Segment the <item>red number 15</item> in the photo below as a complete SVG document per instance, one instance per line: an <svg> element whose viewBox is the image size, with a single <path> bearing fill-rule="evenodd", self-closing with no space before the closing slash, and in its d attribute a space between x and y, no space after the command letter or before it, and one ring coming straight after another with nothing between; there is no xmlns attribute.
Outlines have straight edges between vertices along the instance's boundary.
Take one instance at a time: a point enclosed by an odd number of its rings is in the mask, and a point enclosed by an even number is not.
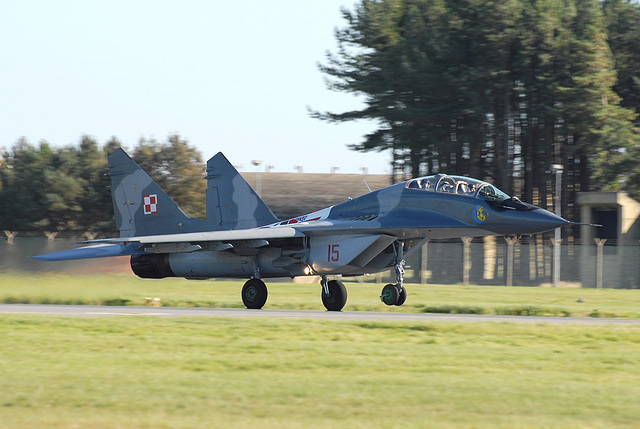
<svg viewBox="0 0 640 429"><path fill-rule="evenodd" d="M335 244L331 245L328 245L328 262L336 262L340 260L339 244Z"/></svg>

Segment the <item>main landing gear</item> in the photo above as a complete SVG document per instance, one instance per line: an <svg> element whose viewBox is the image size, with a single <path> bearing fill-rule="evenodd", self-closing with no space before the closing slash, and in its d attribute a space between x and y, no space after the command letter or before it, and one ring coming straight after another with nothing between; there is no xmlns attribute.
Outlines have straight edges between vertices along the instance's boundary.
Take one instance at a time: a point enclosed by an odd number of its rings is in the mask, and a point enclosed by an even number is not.
<svg viewBox="0 0 640 429"><path fill-rule="evenodd" d="M261 309L265 304L267 300L268 294L267 288L264 282L260 279L256 278L252 278L245 283L242 290L242 299L245 306L249 309Z"/></svg>
<svg viewBox="0 0 640 429"><path fill-rule="evenodd" d="M346 288L342 281L336 280L329 281L326 276L322 276L321 284L323 288L322 293L322 301L325 307L329 311L341 311L345 305L347 300L347 293ZM258 278L252 278L245 283L242 290L242 300L245 306L249 309L261 309L265 304L267 300L268 294L267 288L264 282Z"/></svg>
<svg viewBox="0 0 640 429"><path fill-rule="evenodd" d="M323 289L322 292L322 301L325 307L329 311L341 311L345 305L347 300L347 291L342 281L334 280L329 281L326 276L322 276L321 284Z"/></svg>
<svg viewBox="0 0 640 429"><path fill-rule="evenodd" d="M261 309L266 303L268 295L268 291L266 285L261 279L259 267L255 255L252 259L254 273L253 277L244 284L241 295L244 305L249 309Z"/></svg>
<svg viewBox="0 0 640 429"><path fill-rule="evenodd" d="M389 306L400 306L405 303L407 296L407 292L403 285L405 272L404 268L405 262L403 258L403 244L397 241L394 245L394 266L396 273L396 284L387 284L382 290L380 298L382 302Z"/></svg>

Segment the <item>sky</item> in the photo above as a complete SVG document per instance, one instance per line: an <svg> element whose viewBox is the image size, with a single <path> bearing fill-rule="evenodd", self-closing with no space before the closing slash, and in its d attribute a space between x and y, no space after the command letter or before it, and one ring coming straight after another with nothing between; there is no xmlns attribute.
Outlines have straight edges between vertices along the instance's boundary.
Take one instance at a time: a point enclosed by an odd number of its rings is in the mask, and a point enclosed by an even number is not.
<svg viewBox="0 0 640 429"><path fill-rule="evenodd" d="M299 163L305 172L327 173L336 165L339 173L361 173L364 165L370 174L390 173L388 152L359 153L346 147L363 141L363 136L377 129L377 123L367 121L331 124L309 117L307 107L322 111L343 112L363 107L358 96L328 90L317 64L325 61L325 52L338 50L333 29L347 26L340 13L341 6L353 9L355 0L272 0L216 1L112 0L105 2L58 0L2 1L0 16L0 147L10 148L22 136L35 146L44 140L54 146L78 145L81 135L91 135L102 145L115 135L126 148L133 149L141 138L163 141L176 132L202 153L204 161L220 151L241 171L255 171L273 165L272 171L292 172ZM263 161L259 168L251 164L253 160Z"/></svg>

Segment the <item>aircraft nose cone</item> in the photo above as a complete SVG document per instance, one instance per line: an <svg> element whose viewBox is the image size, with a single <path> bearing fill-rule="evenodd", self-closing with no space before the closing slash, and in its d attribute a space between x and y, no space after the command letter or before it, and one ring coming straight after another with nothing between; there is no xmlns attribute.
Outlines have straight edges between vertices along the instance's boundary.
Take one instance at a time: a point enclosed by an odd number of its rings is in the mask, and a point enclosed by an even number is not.
<svg viewBox="0 0 640 429"><path fill-rule="evenodd" d="M570 222L546 210L535 206L530 206L529 210L524 211L518 210L507 210L500 213L500 217L497 222L488 228L501 235L526 235L540 233L567 225ZM487 216L488 220L491 217Z"/></svg>
<svg viewBox="0 0 640 429"><path fill-rule="evenodd" d="M537 208L529 212L530 215L527 220L528 226L532 233L536 233L543 232L567 225L569 221L551 212L541 208Z"/></svg>

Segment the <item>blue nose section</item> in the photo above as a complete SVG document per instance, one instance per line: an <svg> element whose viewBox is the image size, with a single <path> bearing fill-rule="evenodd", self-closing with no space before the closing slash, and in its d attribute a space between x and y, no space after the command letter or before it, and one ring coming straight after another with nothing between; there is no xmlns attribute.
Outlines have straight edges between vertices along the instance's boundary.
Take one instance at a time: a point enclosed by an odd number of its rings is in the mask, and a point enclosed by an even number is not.
<svg viewBox="0 0 640 429"><path fill-rule="evenodd" d="M570 222L561 217L539 207L536 207L528 211L512 210L507 210L498 215L501 219L488 228L502 235L524 235L539 233L555 229L569 224Z"/></svg>
<svg viewBox="0 0 640 429"><path fill-rule="evenodd" d="M563 218L553 213L548 211L541 208L536 209L529 212L532 218L528 221L531 223L531 229L533 229L537 232L543 232L567 225L570 222Z"/></svg>

